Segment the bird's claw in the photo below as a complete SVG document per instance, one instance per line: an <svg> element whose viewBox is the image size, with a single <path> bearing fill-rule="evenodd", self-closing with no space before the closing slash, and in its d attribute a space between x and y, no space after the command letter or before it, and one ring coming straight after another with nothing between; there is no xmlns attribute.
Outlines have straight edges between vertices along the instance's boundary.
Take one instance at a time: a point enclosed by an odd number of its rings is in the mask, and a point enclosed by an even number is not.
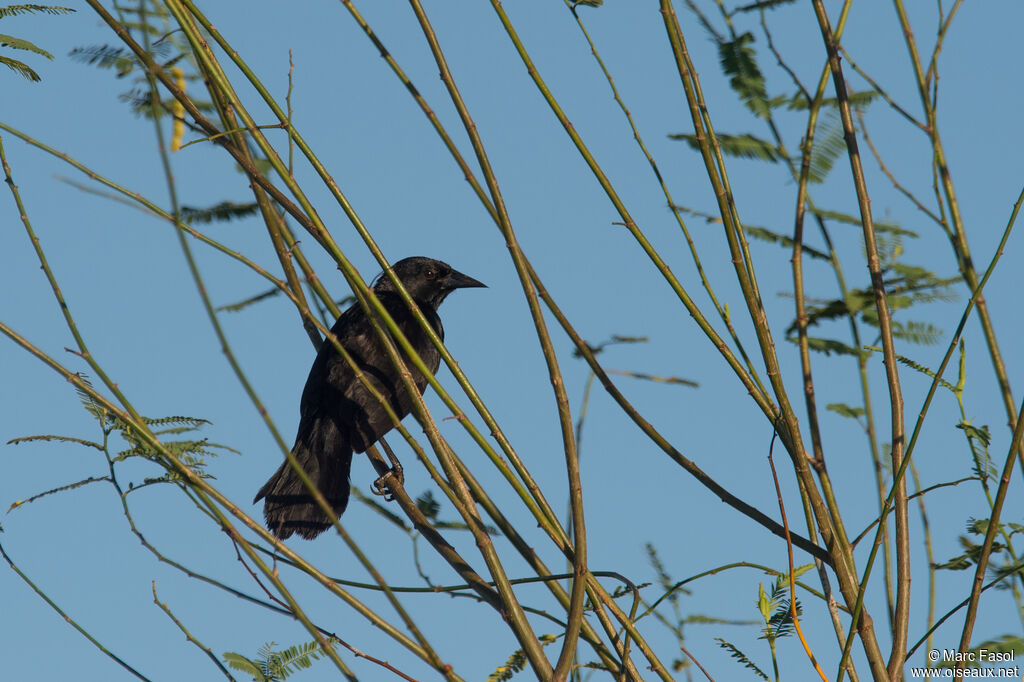
<svg viewBox="0 0 1024 682"><path fill-rule="evenodd" d="M394 488L404 485L404 473L402 467L396 462L394 467L374 481L371 488L373 493L384 497L385 501L392 501L394 498Z"/></svg>

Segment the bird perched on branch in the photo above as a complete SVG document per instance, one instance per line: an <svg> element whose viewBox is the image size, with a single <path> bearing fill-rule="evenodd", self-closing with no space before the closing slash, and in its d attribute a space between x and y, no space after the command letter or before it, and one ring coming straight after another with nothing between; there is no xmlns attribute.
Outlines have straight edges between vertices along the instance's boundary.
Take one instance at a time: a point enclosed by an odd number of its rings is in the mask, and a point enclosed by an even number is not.
<svg viewBox="0 0 1024 682"><path fill-rule="evenodd" d="M344 512L349 498L349 476L353 452L361 454L395 426L393 419L357 376L353 368L328 338L324 340L310 371L301 398L299 427L292 453L335 512L329 519L317 504L287 460L257 493L253 503L265 498L264 515L268 529L283 540L296 533L309 540L316 537ZM357 302L341 314L331 331L370 384L386 399L399 420L410 413L413 401L364 309ZM441 340L445 335L436 309L454 289L486 286L440 261L422 257L409 257L394 264L392 269ZM381 275L371 289L433 374L439 367L440 355L388 276ZM428 379L402 354L419 394L424 392Z"/></svg>

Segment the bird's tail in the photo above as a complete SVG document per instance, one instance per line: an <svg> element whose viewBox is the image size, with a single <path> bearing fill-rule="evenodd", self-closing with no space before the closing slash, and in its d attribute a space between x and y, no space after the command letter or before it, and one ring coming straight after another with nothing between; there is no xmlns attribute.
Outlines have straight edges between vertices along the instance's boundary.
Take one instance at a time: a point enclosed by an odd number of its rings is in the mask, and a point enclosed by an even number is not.
<svg viewBox="0 0 1024 682"><path fill-rule="evenodd" d="M301 430L291 452L335 512L330 519L309 493L287 459L256 495L254 503L265 498L264 513L267 528L282 540L296 533L307 539L313 539L330 526L340 516L347 506L350 489L349 478L352 456L352 448L331 419L311 419L309 427Z"/></svg>

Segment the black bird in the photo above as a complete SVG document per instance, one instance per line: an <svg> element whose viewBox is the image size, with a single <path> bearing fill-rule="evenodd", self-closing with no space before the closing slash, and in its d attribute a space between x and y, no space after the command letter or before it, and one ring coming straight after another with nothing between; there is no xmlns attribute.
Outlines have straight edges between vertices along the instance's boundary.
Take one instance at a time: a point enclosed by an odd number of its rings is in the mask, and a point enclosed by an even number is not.
<svg viewBox="0 0 1024 682"><path fill-rule="evenodd" d="M348 502L350 469L353 453L362 453L393 428L393 422L378 400L369 392L331 342L325 339L311 368L301 398L299 427L292 453L334 510L334 518L340 517ZM364 310L357 302L341 314L331 330L374 388L387 399L400 420L410 413L413 402ZM265 497L264 514L268 529L283 540L294 533L311 540L332 525L334 519L326 517L286 460L256 495L254 503ZM395 273L439 337L445 337L437 309L448 294L459 288L487 286L442 262L424 257L409 257L392 265ZM371 289L431 371L436 373L441 357L387 275L381 275ZM424 392L428 380L411 362L406 362L420 395Z"/></svg>

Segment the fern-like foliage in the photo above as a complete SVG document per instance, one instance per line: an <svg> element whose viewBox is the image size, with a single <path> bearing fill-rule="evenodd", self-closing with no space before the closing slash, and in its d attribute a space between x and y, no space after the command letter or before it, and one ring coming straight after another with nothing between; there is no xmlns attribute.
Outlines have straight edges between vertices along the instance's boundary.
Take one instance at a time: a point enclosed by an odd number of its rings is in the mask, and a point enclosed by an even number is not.
<svg viewBox="0 0 1024 682"><path fill-rule="evenodd" d="M33 502L50 495L79 488L91 483L102 481L110 481L109 477L91 477L69 484L50 489L32 496L23 500L16 501L9 506L8 512L22 506Z"/></svg>
<svg viewBox="0 0 1024 682"><path fill-rule="evenodd" d="M106 407L92 396L90 393L76 385L75 391L81 403L89 414L106 426L108 418L108 411ZM84 373L78 372L77 376L82 383L91 388L92 384L88 377Z"/></svg>
<svg viewBox="0 0 1024 682"><path fill-rule="evenodd" d="M817 121L813 145L810 158L810 169L808 177L809 181L815 183L822 183L832 169L836 160L841 156L846 154L846 145L844 133L839 113L836 109L828 109Z"/></svg>
<svg viewBox="0 0 1024 682"><path fill-rule="evenodd" d="M728 41L724 40L718 42L719 59L723 71L730 79L730 85L750 111L760 117L767 118L770 108L765 83L765 79L757 64L756 53L752 46L755 41L754 35L748 31Z"/></svg>
<svg viewBox="0 0 1024 682"><path fill-rule="evenodd" d="M746 234L752 238L771 243L775 243L788 249L792 249L794 244L792 238L786 235L761 227L744 225L743 229ZM816 259L824 260L828 260L831 258L825 253L805 244L800 246L804 254Z"/></svg>
<svg viewBox="0 0 1024 682"><path fill-rule="evenodd" d="M951 288L958 278L940 278L933 272L924 268L900 262L902 237L911 232L889 223L885 229L886 238L879 234L879 242L887 244L882 254L883 278L889 310L896 311L936 301L947 301L955 298ZM855 288L848 291L845 298L835 298L807 306L807 326L811 327L826 321L855 316L870 326L879 327L874 290L870 288ZM916 321L892 320L893 337L920 345L933 345L941 339L942 330L930 324ZM860 355L862 351L843 346L840 342L826 339L826 343L812 344L812 349L829 354L835 352L843 354ZM849 224L860 223L852 216L835 212L815 211L818 215ZM787 338L796 338L797 324L795 319L787 329Z"/></svg>
<svg viewBox="0 0 1024 682"><path fill-rule="evenodd" d="M181 208L181 217L185 222L192 223L226 222L231 220L244 218L256 214L259 209L258 204L254 202L246 203L240 203L229 201L224 201L209 207L200 208L185 206Z"/></svg>
<svg viewBox="0 0 1024 682"><path fill-rule="evenodd" d="M416 506L425 517L432 521L436 521L441 508L440 504L434 497L432 492L428 490L416 499Z"/></svg>
<svg viewBox="0 0 1024 682"><path fill-rule="evenodd" d="M0 63L6 66L25 78L34 82L40 81L41 77L32 68L20 61L15 59L0 55Z"/></svg>
<svg viewBox="0 0 1024 682"><path fill-rule="evenodd" d="M859 407L855 408L842 403L831 403L825 406L827 410L834 412L844 417L858 420L866 414L865 408Z"/></svg>
<svg viewBox="0 0 1024 682"><path fill-rule="evenodd" d="M942 337L942 330L928 323L911 321L905 322L894 320L892 324L892 331L894 338L919 345L936 345ZM874 319L870 313L866 313L864 317L867 323Z"/></svg>
<svg viewBox="0 0 1024 682"><path fill-rule="evenodd" d="M26 436L13 439L8 444L39 442L59 442L75 444L99 450L106 454L112 464L134 458L148 459L163 468L163 474L145 478L141 485L170 482L174 483L181 482L182 478L165 458L164 454L142 439L132 427L115 413L110 411L88 391L76 385L75 390L85 410L98 422L104 437L101 442L71 436L50 434ZM225 445L211 442L207 438L175 440L161 438L161 445L200 478L213 478L206 471L206 458L218 456L222 451L239 452ZM191 433L210 423L207 419L178 415L156 418L142 418L143 423L151 427L164 427L153 430L154 435L163 436ZM17 506L51 494L73 489L98 480L111 480L107 476L90 478L49 490L14 504ZM114 455L110 453L112 435L118 436L129 446ZM79 373L78 378L88 389L93 387L86 375ZM131 483L129 487L139 487Z"/></svg>
<svg viewBox="0 0 1024 682"><path fill-rule="evenodd" d="M807 327L813 327L824 321L829 321L845 317L851 314L857 314L874 305L874 293L870 290L853 289L849 291L845 299L832 299L820 304L807 306L806 314L807 320ZM798 327L795 319L786 330L787 335L795 335Z"/></svg>
<svg viewBox="0 0 1024 682"><path fill-rule="evenodd" d="M658 583L663 589L667 591L669 602L674 605L678 603L680 594L690 594L690 591L684 587L678 586L668 573L654 545L650 543L646 543L645 550L650 564L657 575Z"/></svg>
<svg viewBox="0 0 1024 682"><path fill-rule="evenodd" d="M833 339L807 336L809 350L822 353L829 357L833 353L840 355L846 355L857 357L868 355L870 352L859 349L853 347L840 341ZM795 344L799 342L799 337L791 333L786 337L787 341Z"/></svg>
<svg viewBox="0 0 1024 682"><path fill-rule="evenodd" d="M121 78L131 73L138 64L137 59L131 51L124 47L114 47L107 45L93 46L75 48L68 54L72 59L84 64L93 65L103 69L113 69L116 73L117 77Z"/></svg>
<svg viewBox="0 0 1024 682"><path fill-rule="evenodd" d="M282 651L274 651L275 642L266 643L259 648L256 659L251 659L235 652L226 652L222 658L229 667L251 675L254 682L273 682L284 680L300 670L310 668L314 662L328 655L318 642L313 641L292 646ZM338 640L330 639L328 643L333 644Z"/></svg>
<svg viewBox="0 0 1024 682"><path fill-rule="evenodd" d="M166 6L156 0L118 7L122 17L121 26L137 37L144 33L150 36L149 54L163 69L171 72L181 89L185 89L187 84L202 79L197 72L191 47L176 27ZM152 92L141 61L127 48L104 45L92 45L76 48L70 52L71 58L81 63L113 72L117 78L130 78L130 89L118 98L127 103L135 115L152 119L158 119L170 115L174 117L179 130L175 132L175 140L184 130L185 123L182 109L176 109L175 100L163 100L162 91ZM200 109L210 110L213 105L192 101ZM180 64L177 71L171 69Z"/></svg>
<svg viewBox="0 0 1024 682"><path fill-rule="evenodd" d="M5 47L13 49L29 51L42 56L49 60L53 60L53 55L27 40L18 38L4 34L0 34L0 47Z"/></svg>
<svg viewBox="0 0 1024 682"><path fill-rule="evenodd" d="M731 657L739 662L746 668L750 670L756 675L767 682L769 679L767 675L739 649L731 643L721 638L716 637L715 640L719 646L729 652Z"/></svg>
<svg viewBox="0 0 1024 682"><path fill-rule="evenodd" d="M145 87L134 87L129 90L120 94L117 99L128 104L134 115L151 120L155 117L159 118L165 115L175 107L173 102L168 103L164 102L154 109L151 93ZM193 98L191 102L198 110L205 113L216 112L212 102ZM138 82L144 82L143 77L139 76ZM186 77L187 81L192 80L192 77Z"/></svg>
<svg viewBox="0 0 1024 682"><path fill-rule="evenodd" d="M64 15L76 12L75 9L59 6L51 6L32 4L22 4L20 5L12 5L4 7L0 7L0 19L27 14L35 14Z"/></svg>
<svg viewBox="0 0 1024 682"><path fill-rule="evenodd" d="M109 429L119 435L129 446L112 457L112 462L118 462L133 458L147 459L160 465L166 471L162 475L146 478L143 483L147 485L162 482L181 483L182 477L164 459L164 455L143 439L120 418L112 415L108 415ZM213 478L206 471L206 457L217 457L220 451L238 452L227 446L211 442L205 438L200 439L176 440L162 439L160 445L200 478ZM191 433L210 422L204 419L184 416L172 416L160 418L142 418L149 426L170 426L160 432L167 434Z"/></svg>
<svg viewBox="0 0 1024 682"><path fill-rule="evenodd" d="M168 482L180 482L181 478L164 459L163 455L140 439L120 417L108 410L86 390L76 385L75 389L84 408L98 423L103 433L102 442L64 435L46 434L18 437L7 442L12 445L37 442L54 442L75 444L103 452L112 464L133 457L141 457L155 462L161 466L165 473L159 476L145 478L141 485ZM205 471L205 457L218 455L218 450L236 451L229 447L210 442L206 439L177 441L163 440L163 445L183 463L200 477L211 478ZM182 416L171 416L160 418L142 418L148 426L167 426L155 434L171 434L191 432L210 422L204 419ZM69 484L58 486L13 503L8 511L51 495L76 489L95 482L112 480L109 475L92 476ZM110 454L110 437L115 433L130 445L115 456ZM80 373L78 377L85 386L91 388L89 378ZM140 487L130 483L129 488Z"/></svg>
<svg viewBox="0 0 1024 682"><path fill-rule="evenodd" d="M1001 565L996 565L990 564L988 571L990 579L1001 581L996 584L995 588L1001 590L1007 590L1011 589L1010 583L1006 582L1008 578L1014 577L1024 572L1024 562L1018 561L1016 562L1008 562Z"/></svg>
<svg viewBox="0 0 1024 682"><path fill-rule="evenodd" d="M855 108L864 108L871 104L879 95L875 90L859 91L849 93L848 100L851 106ZM787 108L796 111L803 111L810 109L810 102L802 91L797 91L787 100ZM839 103L837 98L823 98L822 103L823 107L838 109Z"/></svg>
<svg viewBox="0 0 1024 682"><path fill-rule="evenodd" d="M776 162L783 158L777 146L768 141L749 134L734 135L723 133L717 133L716 136L722 152L726 155L735 157ZM693 150L699 150L701 145L694 134L670 134L669 138L686 142Z"/></svg>
<svg viewBox="0 0 1024 682"><path fill-rule="evenodd" d="M652 543L646 543L645 548L648 560L656 575L658 584L664 592L662 599L667 599L672 612L672 617L662 613L663 607L653 611L654 616L674 634L680 646L685 646L685 638L684 627L687 622L703 622L703 621L684 618L680 602L680 596L691 592L673 580L660 557L656 548ZM679 656L673 658L670 665L673 671L677 673L684 671L692 664L687 657Z"/></svg>
<svg viewBox="0 0 1024 682"><path fill-rule="evenodd" d="M103 451L103 446L96 442L74 437L48 434L44 435L37 435L13 438L6 443L9 445L16 445L22 443L38 441L68 442L75 443Z"/></svg>
<svg viewBox="0 0 1024 682"><path fill-rule="evenodd" d="M989 453L988 447L991 441L991 435L988 425L978 427L966 422L960 422L956 426L964 431L971 445L974 462L973 471L985 487L989 480L996 477L998 473Z"/></svg>
<svg viewBox="0 0 1024 682"><path fill-rule="evenodd" d="M487 682L506 682L511 679L519 672L525 669L528 661L524 652L520 649L511 654L505 664L496 668L487 678ZM542 646L546 646L557 640L557 636L550 634L544 634L538 638Z"/></svg>
<svg viewBox="0 0 1024 682"><path fill-rule="evenodd" d="M183 416L170 416L159 418L149 418L143 417L143 421L149 426L178 426L190 430L195 430L202 426L211 424L210 420L199 418Z"/></svg>
<svg viewBox="0 0 1024 682"><path fill-rule="evenodd" d="M817 216L826 220L833 220L845 224L860 226L862 222L859 216L854 216L843 212L837 211L814 208L810 208L808 211ZM901 235L916 238L918 234L910 230L905 229L894 223L872 219L874 227L877 232Z"/></svg>
<svg viewBox="0 0 1024 682"><path fill-rule="evenodd" d="M737 7L732 10L731 14L754 11L775 9L784 5L791 4L797 0L758 0L750 4Z"/></svg>
<svg viewBox="0 0 1024 682"><path fill-rule="evenodd" d="M789 597L789 581L788 576L777 576L769 591L765 591L764 586L760 584L757 605L764 621L759 639L764 639L772 643L781 638L791 635L794 629L793 622L793 612ZM808 570L810 566L798 567L794 572L794 579ZM802 607L798 599L795 605L795 610L798 616L802 614Z"/></svg>
<svg viewBox="0 0 1024 682"><path fill-rule="evenodd" d="M906 366L934 379L936 375L934 371L929 368L918 363L910 358L897 354L896 357L897 361ZM956 395L960 392L957 387L944 379L940 379L939 384ZM876 346L868 346L867 349L868 350L880 353L884 350Z"/></svg>
<svg viewBox="0 0 1024 682"><path fill-rule="evenodd" d="M964 551L944 562L932 565L935 569L959 571L967 569L977 564L983 545L972 540L971 536L982 538L988 533L988 519L977 519L969 518L966 527L967 534L958 538L960 545ZM1004 577L1014 574L1020 570L1020 566L1015 563L1011 569L1010 565L1004 564L998 574ZM998 541L994 541L990 555L994 557L1006 549L1006 545ZM1020 531L1010 526L1004 526L1001 522L999 531L1007 531L1006 538ZM990 573L992 571L995 561L990 566Z"/></svg>
<svg viewBox="0 0 1024 682"><path fill-rule="evenodd" d="M21 4L0 7L0 19L8 18L26 14L39 14L58 15L69 14L77 10L65 7L31 4ZM6 34L0 34L0 47L31 52L44 57L49 60L53 60L53 55L29 41ZM20 60L0 54L0 63L6 66L28 80L38 82L41 78L36 71Z"/></svg>

